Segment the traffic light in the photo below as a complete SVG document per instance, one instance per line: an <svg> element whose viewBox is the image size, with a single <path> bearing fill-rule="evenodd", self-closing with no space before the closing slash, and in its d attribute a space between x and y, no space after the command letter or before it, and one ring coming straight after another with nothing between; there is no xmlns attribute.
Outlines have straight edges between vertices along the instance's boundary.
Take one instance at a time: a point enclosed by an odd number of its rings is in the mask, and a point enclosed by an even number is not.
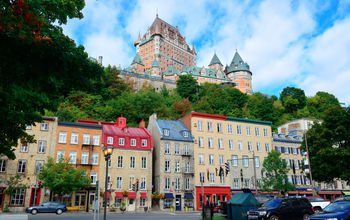
<svg viewBox="0 0 350 220"><path fill-rule="evenodd" d="M240 172L241 180L242 185L243 183L243 170L241 168Z"/></svg>
<svg viewBox="0 0 350 220"><path fill-rule="evenodd" d="M38 184L38 188L42 188L41 181L39 181Z"/></svg>
<svg viewBox="0 0 350 220"><path fill-rule="evenodd" d="M136 179L136 191L138 191L139 187L139 179Z"/></svg>
<svg viewBox="0 0 350 220"><path fill-rule="evenodd" d="M229 163L227 162L225 163L225 167L226 177L227 175L228 174L230 170L229 167Z"/></svg>

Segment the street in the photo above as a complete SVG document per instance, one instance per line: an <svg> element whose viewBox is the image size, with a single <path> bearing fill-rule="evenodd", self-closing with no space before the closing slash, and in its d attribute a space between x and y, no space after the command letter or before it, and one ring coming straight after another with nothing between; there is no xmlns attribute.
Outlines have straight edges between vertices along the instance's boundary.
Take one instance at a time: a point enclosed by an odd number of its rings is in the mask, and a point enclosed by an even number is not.
<svg viewBox="0 0 350 220"><path fill-rule="evenodd" d="M161 220L168 219L166 220L177 219L187 219L196 220L200 218L200 215L197 213L190 213L186 214L182 213L139 213L127 214L107 213L107 219L110 220L114 219L123 220L131 220L135 219L150 220ZM24 215L9 215L5 216L0 214L0 220L4 219L13 220L48 220L46 219L54 220L61 219L84 220L93 220L93 214L77 214L63 213L62 215L50 214L44 214L30 215L32 214ZM103 220L103 214L100 214L99 220Z"/></svg>

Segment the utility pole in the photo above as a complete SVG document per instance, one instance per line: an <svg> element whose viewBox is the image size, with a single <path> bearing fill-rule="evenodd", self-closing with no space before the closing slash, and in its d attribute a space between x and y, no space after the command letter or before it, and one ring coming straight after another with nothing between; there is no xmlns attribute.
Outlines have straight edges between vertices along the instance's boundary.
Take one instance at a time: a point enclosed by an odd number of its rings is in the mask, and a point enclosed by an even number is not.
<svg viewBox="0 0 350 220"><path fill-rule="evenodd" d="M204 220L204 185L203 187L204 175L203 178L203 182L200 175L201 188L202 194L202 220Z"/></svg>
<svg viewBox="0 0 350 220"><path fill-rule="evenodd" d="M255 191L256 193L254 194L258 195L258 189L257 182L256 167L255 154L254 149L252 152L253 156L253 160L254 172L254 177L255 187Z"/></svg>
<svg viewBox="0 0 350 220"><path fill-rule="evenodd" d="M305 136L305 144L307 152L308 159L309 171L311 184L312 188L312 192L313 196L316 196L315 188L312 176L311 165L310 157L309 152L307 141L307 137L306 135L307 131L306 130L304 134Z"/></svg>

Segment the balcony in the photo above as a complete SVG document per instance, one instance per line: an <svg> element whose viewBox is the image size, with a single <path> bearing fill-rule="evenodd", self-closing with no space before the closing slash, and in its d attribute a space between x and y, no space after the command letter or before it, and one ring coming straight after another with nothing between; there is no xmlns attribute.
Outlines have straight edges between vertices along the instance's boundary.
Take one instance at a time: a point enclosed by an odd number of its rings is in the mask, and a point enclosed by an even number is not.
<svg viewBox="0 0 350 220"><path fill-rule="evenodd" d="M186 169L184 168L182 173L184 174L182 175L194 175L194 170L192 169Z"/></svg>
<svg viewBox="0 0 350 220"><path fill-rule="evenodd" d="M181 154L181 156L188 157L192 157L193 155L193 151L183 151Z"/></svg>

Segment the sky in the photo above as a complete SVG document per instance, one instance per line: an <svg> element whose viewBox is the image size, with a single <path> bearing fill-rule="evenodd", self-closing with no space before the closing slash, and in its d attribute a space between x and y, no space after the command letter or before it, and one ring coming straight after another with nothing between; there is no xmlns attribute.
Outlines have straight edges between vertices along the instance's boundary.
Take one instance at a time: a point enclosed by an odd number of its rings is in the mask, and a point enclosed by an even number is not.
<svg viewBox="0 0 350 220"><path fill-rule="evenodd" d="M211 0L86 0L86 5L83 11L84 19L71 19L63 27L64 33L76 41L77 45L83 45L90 57L103 56L103 66L114 65L124 68L130 66L137 49L132 45L137 39L139 33L143 35L154 20L157 14L163 20L174 26L178 26L180 32L190 46L194 45L197 53L197 66L207 67L215 51L223 65L230 64L236 50L249 65L252 73L252 81L253 91L278 96L286 86L304 89L306 96L313 96L319 91L323 91L333 94L342 102L350 106L350 0L246 0L221 0L217 1Z"/></svg>

